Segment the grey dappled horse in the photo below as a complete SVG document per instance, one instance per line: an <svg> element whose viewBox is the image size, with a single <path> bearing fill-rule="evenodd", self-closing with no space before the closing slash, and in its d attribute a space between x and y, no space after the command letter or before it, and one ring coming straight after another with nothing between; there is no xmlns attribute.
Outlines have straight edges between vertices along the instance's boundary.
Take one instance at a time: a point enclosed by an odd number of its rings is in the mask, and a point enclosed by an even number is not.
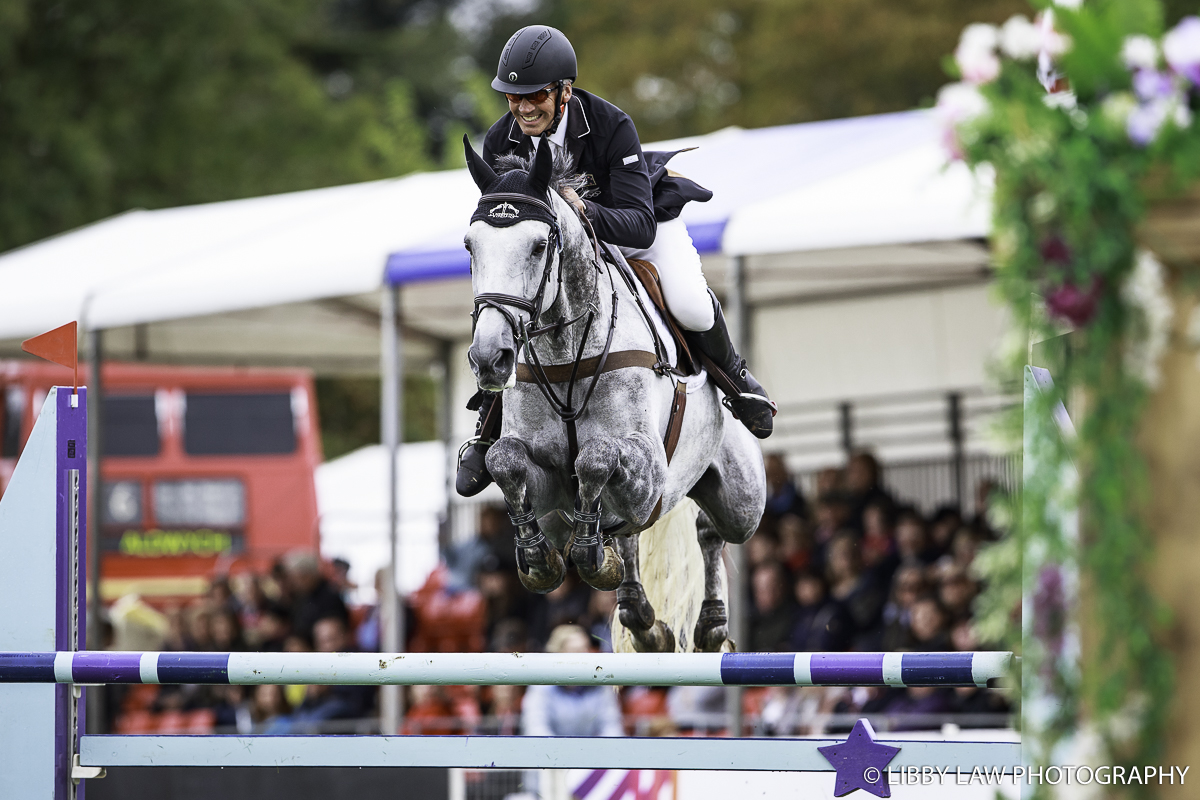
<svg viewBox="0 0 1200 800"><path fill-rule="evenodd" d="M712 380L689 394L677 448L669 465L663 442L676 385L673 375L644 366L630 366L548 385L516 379L519 360L528 377L530 360L545 368L624 351L656 352L656 340L642 311L650 303L640 285L637 298L616 267L597 259L599 247L574 208L560 197L558 187L571 180L569 164L553 164L549 146L540 146L532 164L510 156L498 160L498 174L466 144L468 167L483 195L464 242L471 255L476 312L469 360L481 390L505 391L502 433L486 454L486 466L504 494L516 529L520 579L531 591L549 592L561 583L566 569L560 550L570 557L584 580L600 590L618 589L619 616L639 651L674 651L676 635L656 616L639 579L638 534L660 501L663 515L688 496L701 507L696 531L704 562L704 599L693 637L695 650L718 651L728 635L719 566L724 542L743 543L754 533L765 507L764 463L756 439L723 408ZM575 414L573 444L564 419ZM660 336L659 345L675 350L669 336ZM624 525L626 534L609 536Z"/></svg>

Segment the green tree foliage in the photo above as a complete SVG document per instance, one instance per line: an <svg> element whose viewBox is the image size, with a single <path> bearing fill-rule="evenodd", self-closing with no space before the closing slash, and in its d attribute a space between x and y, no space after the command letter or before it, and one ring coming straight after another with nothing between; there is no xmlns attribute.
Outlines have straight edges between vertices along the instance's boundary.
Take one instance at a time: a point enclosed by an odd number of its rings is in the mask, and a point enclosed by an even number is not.
<svg viewBox="0 0 1200 800"><path fill-rule="evenodd" d="M963 26L975 21L1001 22L1014 13L1031 13L1026 0L698 0L614 1L556 0L551 16L571 38L580 54L580 87L594 90L625 108L634 118L644 139L701 133L729 125L755 127L902 110L929 104L945 80L941 55L954 49Z"/></svg>

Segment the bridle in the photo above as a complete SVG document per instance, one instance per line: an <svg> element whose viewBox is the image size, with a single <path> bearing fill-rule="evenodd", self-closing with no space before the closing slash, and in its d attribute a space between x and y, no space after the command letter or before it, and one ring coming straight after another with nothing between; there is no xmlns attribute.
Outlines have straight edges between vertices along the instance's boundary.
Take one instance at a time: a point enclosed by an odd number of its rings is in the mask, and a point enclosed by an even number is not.
<svg viewBox="0 0 1200 800"><path fill-rule="evenodd" d="M597 366L577 406L575 400L579 369L599 308L595 296L589 301L587 309L569 320L564 313L554 322L539 325L543 313L554 306L562 292L563 274L561 259L563 239L555 211L549 202L524 194L494 193L482 195L480 205L496 202L518 202L532 205L547 215L551 221L543 268L537 290L532 299L504 293L482 293L474 296L473 330L483 309L492 308L500 312L508 323L539 389L553 410L562 420L566 428L573 481L574 462L578 454L576 421L585 413L611 349L618 318L618 294L610 265L601 256L600 244L589 221L584 214L578 214L588 232L595 253L592 264L597 271L608 275L612 298L608 329ZM564 394L560 395L555 389L534 348L534 340L548 333L558 333L583 320L583 330ZM544 306L545 296L556 261L558 265L557 287L555 297L548 306ZM528 313L528 322L512 312L514 308Z"/></svg>

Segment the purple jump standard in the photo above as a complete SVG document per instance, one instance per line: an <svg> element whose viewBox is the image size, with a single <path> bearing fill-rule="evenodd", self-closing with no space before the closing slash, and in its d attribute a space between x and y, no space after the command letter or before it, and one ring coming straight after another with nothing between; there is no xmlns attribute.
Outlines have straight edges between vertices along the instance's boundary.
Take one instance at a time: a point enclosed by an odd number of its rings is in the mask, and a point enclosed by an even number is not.
<svg viewBox="0 0 1200 800"><path fill-rule="evenodd" d="M437 653L278 653L98 652L0 653L0 683L270 684L381 685L443 684L448 685L655 685L738 686L794 685L801 686L983 686L1007 676L1014 657L1010 652L858 653L678 653L659 654Z"/></svg>

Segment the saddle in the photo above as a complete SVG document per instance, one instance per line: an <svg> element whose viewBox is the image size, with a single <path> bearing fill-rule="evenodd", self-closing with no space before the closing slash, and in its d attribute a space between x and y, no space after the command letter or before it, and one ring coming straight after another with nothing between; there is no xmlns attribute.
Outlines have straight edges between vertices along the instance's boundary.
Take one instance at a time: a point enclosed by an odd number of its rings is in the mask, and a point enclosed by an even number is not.
<svg viewBox="0 0 1200 800"><path fill-rule="evenodd" d="M700 367L692 354L683 333L682 328L666 306L657 269L651 262L638 259L625 259L632 271L661 315L672 337L676 348L677 358L676 368L685 376L697 375Z"/></svg>

